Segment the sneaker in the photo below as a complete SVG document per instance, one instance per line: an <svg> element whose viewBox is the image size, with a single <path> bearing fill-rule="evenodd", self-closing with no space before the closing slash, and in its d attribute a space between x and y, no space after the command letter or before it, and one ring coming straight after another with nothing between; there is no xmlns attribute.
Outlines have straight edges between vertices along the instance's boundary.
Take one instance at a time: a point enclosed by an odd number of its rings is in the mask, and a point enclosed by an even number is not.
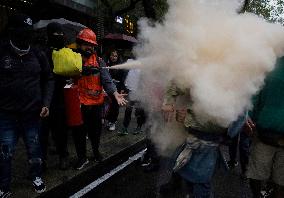
<svg viewBox="0 0 284 198"><path fill-rule="evenodd" d="M121 136L128 135L128 131L127 128L123 127L121 131L120 131L117 133Z"/></svg>
<svg viewBox="0 0 284 198"><path fill-rule="evenodd" d="M11 197L11 193L12 194L10 191L0 190L0 198L7 198Z"/></svg>
<svg viewBox="0 0 284 198"><path fill-rule="evenodd" d="M41 177L37 177L33 180L32 184L33 183L34 188L37 193L41 193L45 192L46 188L45 184L43 183L45 182L43 182Z"/></svg>
<svg viewBox="0 0 284 198"><path fill-rule="evenodd" d="M232 169L238 166L238 162L233 160L231 160L227 162L227 164L230 170L231 169Z"/></svg>
<svg viewBox="0 0 284 198"><path fill-rule="evenodd" d="M272 189L270 190L266 191L268 190L264 190L260 191L260 198L272 198L273 190Z"/></svg>
<svg viewBox="0 0 284 198"><path fill-rule="evenodd" d="M84 168L89 162L89 160L87 159L78 159L78 160L75 165L75 169L78 170L80 170Z"/></svg>
<svg viewBox="0 0 284 198"><path fill-rule="evenodd" d="M116 130L116 126L115 123L110 123L109 128L108 130L111 131L115 131Z"/></svg>
<svg viewBox="0 0 284 198"><path fill-rule="evenodd" d="M133 133L135 135L141 133L142 131L141 127L136 127L136 128Z"/></svg>

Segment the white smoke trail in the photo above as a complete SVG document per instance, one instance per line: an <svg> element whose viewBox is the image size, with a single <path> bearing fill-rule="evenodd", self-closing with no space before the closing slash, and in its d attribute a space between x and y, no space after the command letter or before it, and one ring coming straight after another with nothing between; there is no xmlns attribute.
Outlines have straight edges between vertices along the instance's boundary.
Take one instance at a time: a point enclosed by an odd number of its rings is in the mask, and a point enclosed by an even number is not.
<svg viewBox="0 0 284 198"><path fill-rule="evenodd" d="M141 32L139 38L146 42L136 48L136 54L137 58L147 70L159 69L163 71L165 75L171 78L179 77L179 82L185 86L191 89L196 113L202 117L206 116L207 119L216 121L221 125L226 126L238 116L246 108L250 106L251 95L255 94L262 84L266 73L272 70L275 62L276 58L283 55L284 43L284 30L282 26L268 23L254 15L250 14L244 14L238 15L235 11L235 5L229 3L232 1L213 1L209 4L208 1L189 0L187 1L169 0L170 9L163 24L157 24L153 27L149 26L145 20L140 21Z"/></svg>
<svg viewBox="0 0 284 198"><path fill-rule="evenodd" d="M139 37L141 44L135 48L135 52L137 59L136 65L142 66L148 85L152 78L159 81L163 84L171 79L175 79L183 87L190 88L194 112L198 118L204 122L210 121L226 127L240 115L246 109L251 107L251 98L262 86L266 74L273 69L277 57L284 55L284 30L281 25L268 23L255 15L247 13L243 14L236 14L236 1L214 0L216 1L193 0L168 0L169 6L168 12L163 23L157 23L153 26L149 25L146 19L139 22L141 31ZM150 102L154 96L143 91L141 96ZM147 89L151 89L150 85Z"/></svg>

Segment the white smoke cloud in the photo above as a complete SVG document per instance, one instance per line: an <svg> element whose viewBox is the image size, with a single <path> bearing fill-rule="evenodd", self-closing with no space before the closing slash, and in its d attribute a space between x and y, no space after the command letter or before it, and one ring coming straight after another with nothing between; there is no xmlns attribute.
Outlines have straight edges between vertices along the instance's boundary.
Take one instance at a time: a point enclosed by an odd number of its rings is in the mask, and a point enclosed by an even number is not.
<svg viewBox="0 0 284 198"><path fill-rule="evenodd" d="M208 120L213 120L224 126L228 126L228 124L236 119L238 115L242 113L244 109L249 107L251 96L259 89L263 82L266 73L272 70L275 62L276 58L283 55L284 43L284 30L282 26L268 23L254 15L250 14L244 14L238 15L235 11L235 6L234 1L211 1L213 2L190 0L186 1L170 0L169 2L170 8L163 24L157 24L153 27L149 26L145 20L140 21L141 32L139 38L146 42L136 48L136 54L138 59L147 70L152 69L161 69L168 78L178 78L181 84L191 89L194 100L195 113L204 118L204 114Z"/></svg>
<svg viewBox="0 0 284 198"><path fill-rule="evenodd" d="M251 107L251 98L262 86L266 74L273 69L277 57L284 55L284 30L281 25L268 23L261 18L249 13L241 14L237 14L238 2L234 1L214 0L216 1L192 0L168 0L169 6L168 12L163 23L157 23L152 26L145 19L139 21L140 31L139 38L142 43L135 48L137 61L123 66L125 67L139 63L143 71L149 86L152 78L164 85L171 79L177 80L179 85L190 88L194 112L201 121L206 122L210 121L226 127L240 115L246 109ZM142 92L143 98L147 97L151 104L151 99L155 96ZM151 89L150 85L147 89Z"/></svg>

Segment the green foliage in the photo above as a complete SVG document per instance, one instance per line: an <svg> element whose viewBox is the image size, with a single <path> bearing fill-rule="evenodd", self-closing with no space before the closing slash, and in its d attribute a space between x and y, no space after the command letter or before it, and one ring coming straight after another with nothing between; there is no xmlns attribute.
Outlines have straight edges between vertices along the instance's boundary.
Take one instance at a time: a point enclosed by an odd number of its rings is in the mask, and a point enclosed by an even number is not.
<svg viewBox="0 0 284 198"><path fill-rule="evenodd" d="M167 0L156 0L155 6L155 10L157 15L157 19L158 21L162 21L168 9L168 7Z"/></svg>
<svg viewBox="0 0 284 198"><path fill-rule="evenodd" d="M284 20L283 18L284 10L284 0L250 0L250 2L246 9L246 11L255 13L256 14L261 16L270 21L274 22L278 22L283 24Z"/></svg>

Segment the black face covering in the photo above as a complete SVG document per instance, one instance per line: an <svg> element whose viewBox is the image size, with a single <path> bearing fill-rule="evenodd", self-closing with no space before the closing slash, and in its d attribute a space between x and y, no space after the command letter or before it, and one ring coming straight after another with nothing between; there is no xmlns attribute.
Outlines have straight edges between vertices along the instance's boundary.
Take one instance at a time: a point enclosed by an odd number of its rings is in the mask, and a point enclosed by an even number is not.
<svg viewBox="0 0 284 198"><path fill-rule="evenodd" d="M29 48L30 45L32 41L32 31L17 30L11 30L10 33L10 38L13 44L20 49L24 50Z"/></svg>
<svg viewBox="0 0 284 198"><path fill-rule="evenodd" d="M65 45L65 40L64 35L49 35L48 40L48 45L51 47L59 49L63 48Z"/></svg>
<svg viewBox="0 0 284 198"><path fill-rule="evenodd" d="M76 51L82 55L84 57L89 58L93 53L94 55L94 51L92 50L83 50L80 48L79 47Z"/></svg>

